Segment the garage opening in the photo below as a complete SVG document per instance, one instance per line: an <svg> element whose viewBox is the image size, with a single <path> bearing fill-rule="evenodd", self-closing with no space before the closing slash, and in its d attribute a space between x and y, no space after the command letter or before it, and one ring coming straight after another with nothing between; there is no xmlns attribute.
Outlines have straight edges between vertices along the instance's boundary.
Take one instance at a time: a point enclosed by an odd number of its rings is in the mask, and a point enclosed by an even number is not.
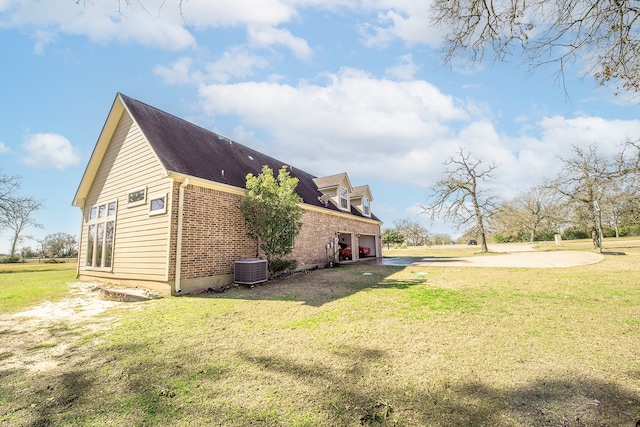
<svg viewBox="0 0 640 427"><path fill-rule="evenodd" d="M349 233L339 233L339 260L344 261L353 260L353 258L352 235Z"/></svg>
<svg viewBox="0 0 640 427"><path fill-rule="evenodd" d="M360 258L377 257L376 246L376 240L374 235L359 235L359 254Z"/></svg>

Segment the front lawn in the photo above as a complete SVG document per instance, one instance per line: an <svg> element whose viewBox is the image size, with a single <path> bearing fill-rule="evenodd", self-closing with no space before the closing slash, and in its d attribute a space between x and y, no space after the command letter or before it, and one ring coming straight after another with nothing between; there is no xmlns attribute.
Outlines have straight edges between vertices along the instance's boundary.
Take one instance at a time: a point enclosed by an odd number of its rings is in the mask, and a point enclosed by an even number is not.
<svg viewBox="0 0 640 427"><path fill-rule="evenodd" d="M302 273L252 288L242 287L219 294L165 298L138 304L137 309L106 313L114 318L111 327L80 336L66 352L54 358L58 366L40 372L6 367L0 354L0 424L15 426L55 425L300 426L632 426L640 416L640 248L626 247L624 256L609 256L599 264L565 269L517 269L373 266L362 264Z"/></svg>
<svg viewBox="0 0 640 427"><path fill-rule="evenodd" d="M0 313L13 313L43 302L56 300L66 296L69 290L68 282L74 280L76 272L74 263L48 265L44 264L0 264Z"/></svg>

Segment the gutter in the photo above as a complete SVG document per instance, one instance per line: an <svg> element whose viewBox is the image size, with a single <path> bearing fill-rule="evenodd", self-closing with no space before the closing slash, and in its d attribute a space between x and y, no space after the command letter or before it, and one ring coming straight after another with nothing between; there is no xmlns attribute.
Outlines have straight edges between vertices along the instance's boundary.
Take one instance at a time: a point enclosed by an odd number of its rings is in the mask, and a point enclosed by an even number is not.
<svg viewBox="0 0 640 427"><path fill-rule="evenodd" d="M181 281L181 262L182 242L183 220L184 192L184 188L189 185L189 179L188 177L180 184L179 191L178 221L177 237L176 246L176 263L175 280L175 284L174 288L176 293L180 293L182 290L180 285Z"/></svg>

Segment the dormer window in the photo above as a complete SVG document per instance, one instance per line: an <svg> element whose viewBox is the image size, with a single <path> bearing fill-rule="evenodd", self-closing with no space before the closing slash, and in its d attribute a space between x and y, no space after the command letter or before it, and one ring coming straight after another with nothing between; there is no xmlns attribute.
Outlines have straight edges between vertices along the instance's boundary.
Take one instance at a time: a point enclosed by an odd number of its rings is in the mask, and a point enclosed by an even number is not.
<svg viewBox="0 0 640 427"><path fill-rule="evenodd" d="M364 215L369 216L370 216L370 203L368 198L367 197L363 197L363 211Z"/></svg>
<svg viewBox="0 0 640 427"><path fill-rule="evenodd" d="M348 193L346 188L340 187L339 190L339 196L340 208L344 210L347 210L349 201L348 197Z"/></svg>

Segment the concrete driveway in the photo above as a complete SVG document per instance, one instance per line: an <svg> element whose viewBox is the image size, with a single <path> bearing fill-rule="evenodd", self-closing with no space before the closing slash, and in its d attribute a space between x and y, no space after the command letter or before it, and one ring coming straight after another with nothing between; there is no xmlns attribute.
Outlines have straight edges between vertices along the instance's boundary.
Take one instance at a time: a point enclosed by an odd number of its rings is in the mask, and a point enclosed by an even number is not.
<svg viewBox="0 0 640 427"><path fill-rule="evenodd" d="M490 254L470 257L414 257L410 258L398 257L383 258L382 265L410 266L438 266L461 267L494 267L517 268L556 268L571 267L592 264L602 261L604 257L602 254L578 251L563 251L550 249L546 251L534 250L527 244L502 244L498 245L489 245Z"/></svg>

